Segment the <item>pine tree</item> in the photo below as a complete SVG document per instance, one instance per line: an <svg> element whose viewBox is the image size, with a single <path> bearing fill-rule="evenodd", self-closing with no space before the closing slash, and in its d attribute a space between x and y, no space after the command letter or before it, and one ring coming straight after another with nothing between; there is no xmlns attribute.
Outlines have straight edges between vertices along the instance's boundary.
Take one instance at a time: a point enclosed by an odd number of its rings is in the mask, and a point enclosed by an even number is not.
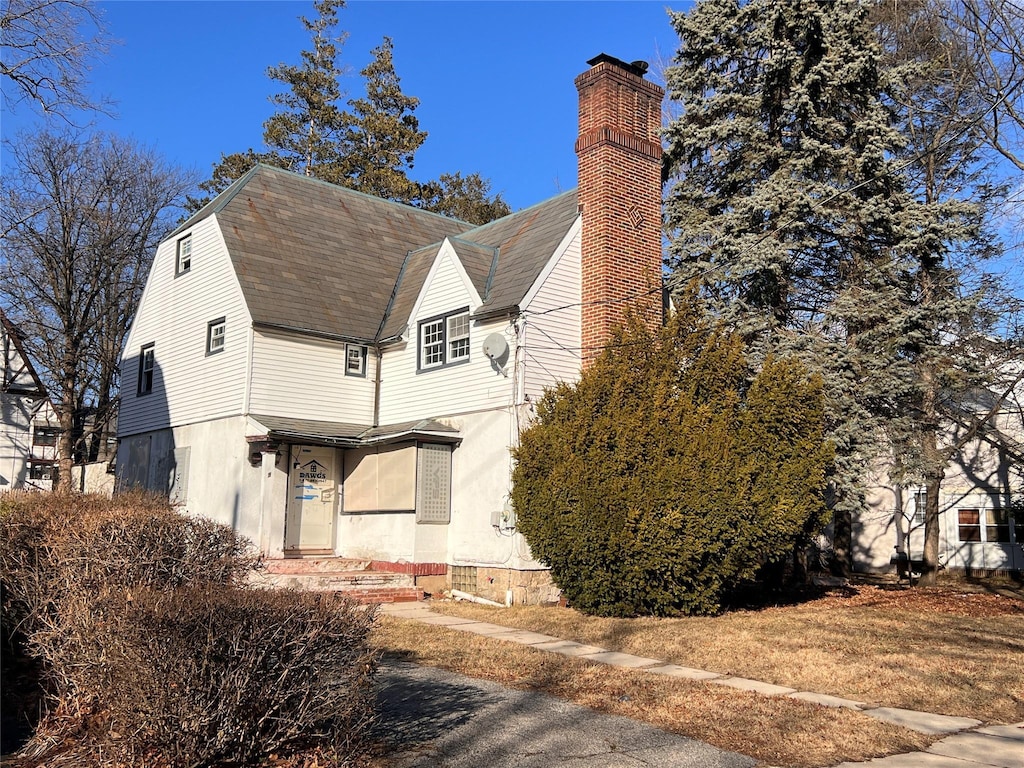
<svg viewBox="0 0 1024 768"><path fill-rule="evenodd" d="M438 180L421 185L419 193L419 205L425 209L471 223L481 225L511 213L511 209L499 193L491 195L490 182L476 173L465 176L457 172L453 174L442 174Z"/></svg>
<svg viewBox="0 0 1024 768"><path fill-rule="evenodd" d="M705 0L689 13L672 15L682 45L667 75L670 96L682 103L683 114L669 126L665 168L673 179L665 211L672 238L671 259L679 285L696 279L709 310L738 329L756 355L797 353L823 375L831 435L837 446L834 507L836 555L841 569L850 567L852 515L861 508L869 460L881 451L880 428L905 418L902 407L913 394L914 367L905 350L914 342L915 268L925 258L942 258L947 243L955 239L960 216L939 202L919 202L907 189L896 160L905 143L886 101L880 46L867 16L868 6L856 0L750 0Z"/></svg>
<svg viewBox="0 0 1024 768"><path fill-rule="evenodd" d="M313 19L301 17L302 24L311 36L312 49L301 52L302 63L298 65L282 64L268 68L267 74L271 79L285 84L289 89L270 98L273 103L284 108L264 122L264 142L271 152L283 159L284 167L330 181L337 181L335 174L340 152L340 137L346 126L346 120L338 104L342 95L339 79L343 73L338 64L339 49L347 36L334 34L338 9L344 7L344 0L317 0L314 5L318 15Z"/></svg>
<svg viewBox="0 0 1024 768"><path fill-rule="evenodd" d="M410 204L419 197L419 185L408 177L408 172L413 166L415 153L427 137L426 132L420 131L417 117L413 114L419 103L419 99L403 94L394 66L392 40L386 36L381 45L373 50L373 61L360 72L366 80L366 97L350 101L351 110L342 115L345 127L340 140L342 149L338 165L343 185L365 193Z"/></svg>

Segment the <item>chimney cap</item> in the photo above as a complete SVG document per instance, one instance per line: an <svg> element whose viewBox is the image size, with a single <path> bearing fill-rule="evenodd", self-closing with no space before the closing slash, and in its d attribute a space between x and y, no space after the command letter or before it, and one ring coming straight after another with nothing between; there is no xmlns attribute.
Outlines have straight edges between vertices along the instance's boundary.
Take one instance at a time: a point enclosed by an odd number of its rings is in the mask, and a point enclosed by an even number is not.
<svg viewBox="0 0 1024 768"><path fill-rule="evenodd" d="M604 62L611 64L640 77L644 77L649 68L647 61L639 60L629 63L604 53L600 53L599 55L587 61L587 64L592 67Z"/></svg>

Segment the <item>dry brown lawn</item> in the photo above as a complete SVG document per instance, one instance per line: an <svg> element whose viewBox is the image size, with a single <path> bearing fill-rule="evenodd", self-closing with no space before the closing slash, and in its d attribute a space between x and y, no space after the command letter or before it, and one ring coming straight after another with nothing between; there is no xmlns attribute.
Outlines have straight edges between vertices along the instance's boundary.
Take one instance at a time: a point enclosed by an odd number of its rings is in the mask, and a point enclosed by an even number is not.
<svg viewBox="0 0 1024 768"><path fill-rule="evenodd" d="M432 609L675 663L888 706L974 717L991 723L1024 721L1024 600L949 587L896 591L859 585L802 604L736 612L713 618L651 619L600 619L557 607L520 607L501 609L466 603L433 602ZM820 707L784 697L761 696L723 687L600 665L464 632L383 617L375 637L387 654L524 689L540 690L602 711L633 717L669 730L758 758L767 765L807 768L922 749L935 738L885 724L855 711Z"/></svg>
<svg viewBox="0 0 1024 768"><path fill-rule="evenodd" d="M589 617L573 610L550 607L518 607L499 609L463 603L433 603L436 611L484 620L688 666L883 705L1010 723L1024 720L1024 601L1007 596L948 587L893 590L870 585L832 592L819 599L795 605L729 613L721 616L672 619L606 619Z"/></svg>

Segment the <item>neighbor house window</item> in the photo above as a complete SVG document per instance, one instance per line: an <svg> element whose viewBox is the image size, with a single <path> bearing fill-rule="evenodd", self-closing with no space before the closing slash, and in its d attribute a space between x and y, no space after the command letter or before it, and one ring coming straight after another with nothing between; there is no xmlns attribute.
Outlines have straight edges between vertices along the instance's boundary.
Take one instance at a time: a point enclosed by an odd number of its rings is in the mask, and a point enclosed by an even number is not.
<svg viewBox="0 0 1024 768"><path fill-rule="evenodd" d="M51 446L56 446L59 429L51 427L35 427L33 434L33 445L40 446L46 447Z"/></svg>
<svg viewBox="0 0 1024 768"><path fill-rule="evenodd" d="M914 511L912 521L913 525L921 525L925 523L925 518L927 499L927 493L925 489L920 489L914 492Z"/></svg>
<svg viewBox="0 0 1024 768"><path fill-rule="evenodd" d="M364 346L346 344L345 349L345 376L352 376L365 377L366 373L366 368L367 348Z"/></svg>
<svg viewBox="0 0 1024 768"><path fill-rule="evenodd" d="M176 269L176 276L186 273L190 270L191 262L192 238L190 234L180 238L177 242Z"/></svg>
<svg viewBox="0 0 1024 768"><path fill-rule="evenodd" d="M155 354L154 344L149 344L142 347L140 353L138 378L137 389L137 395L143 395L152 392L154 380Z"/></svg>
<svg viewBox="0 0 1024 768"><path fill-rule="evenodd" d="M981 542L981 514L979 509L958 509L958 515L959 541L964 542Z"/></svg>
<svg viewBox="0 0 1024 768"><path fill-rule="evenodd" d="M1008 509L1000 508L993 508L986 510L987 521L986 532L986 541L996 543L1010 543L1010 518Z"/></svg>
<svg viewBox="0 0 1024 768"><path fill-rule="evenodd" d="M419 325L419 369L423 370L441 367L452 364L468 361L470 356L470 320L468 307L453 312L421 321Z"/></svg>
<svg viewBox="0 0 1024 768"><path fill-rule="evenodd" d="M207 355L218 353L224 350L225 344L226 319L222 317L208 323L206 350Z"/></svg>

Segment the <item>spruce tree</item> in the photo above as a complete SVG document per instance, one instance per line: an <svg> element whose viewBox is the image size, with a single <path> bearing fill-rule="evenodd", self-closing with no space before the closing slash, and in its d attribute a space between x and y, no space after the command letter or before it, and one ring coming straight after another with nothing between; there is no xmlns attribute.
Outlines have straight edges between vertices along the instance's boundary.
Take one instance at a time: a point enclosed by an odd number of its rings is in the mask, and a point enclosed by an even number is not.
<svg viewBox="0 0 1024 768"><path fill-rule="evenodd" d="M869 6L856 0L749 0L705 0L690 12L672 15L682 46L666 76L670 96L682 103L682 114L667 129L666 171L672 179L665 213L671 236L671 262L679 285L696 279L709 310L741 331L748 346L761 359L773 353L798 354L823 375L830 432L838 450L834 483L835 541L838 567L846 571L851 563L852 515L863 508L863 488L870 461L882 451L881 429L907 416L902 409L914 391L914 365L905 352L914 339L911 319L915 314L915 269L922 259L941 257L960 221L939 203L917 200L908 190L896 161L905 144L886 99L880 47L867 15Z"/></svg>
<svg viewBox="0 0 1024 768"><path fill-rule="evenodd" d="M381 45L372 51L374 58L361 73L366 80L366 97L350 101L350 110L341 115L346 126L340 138L341 154L339 161L340 183L365 193L407 203L413 202L419 195L419 185L408 177L408 172L413 166L415 153L427 137L426 132L420 131L417 117L413 114L419 103L419 99L403 94L394 65L392 40L386 36Z"/></svg>

